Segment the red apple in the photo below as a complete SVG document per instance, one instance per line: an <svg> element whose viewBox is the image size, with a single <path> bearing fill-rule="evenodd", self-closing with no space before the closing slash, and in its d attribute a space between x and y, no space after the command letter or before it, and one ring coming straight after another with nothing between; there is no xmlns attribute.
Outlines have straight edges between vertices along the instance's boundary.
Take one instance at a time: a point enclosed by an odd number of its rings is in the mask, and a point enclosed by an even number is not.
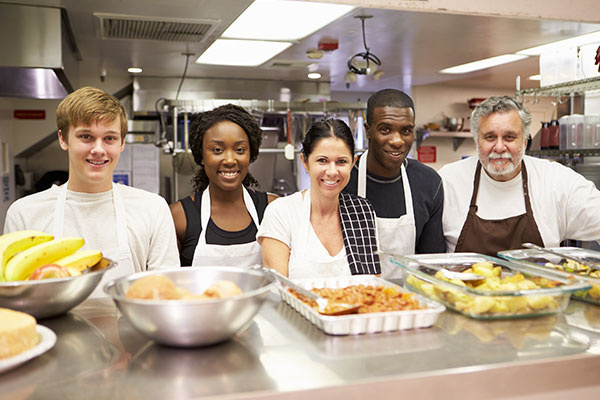
<svg viewBox="0 0 600 400"><path fill-rule="evenodd" d="M48 264L38 268L33 272L29 278L29 280L35 280L55 278L62 278L70 276L69 271L65 268L59 265L55 264Z"/></svg>

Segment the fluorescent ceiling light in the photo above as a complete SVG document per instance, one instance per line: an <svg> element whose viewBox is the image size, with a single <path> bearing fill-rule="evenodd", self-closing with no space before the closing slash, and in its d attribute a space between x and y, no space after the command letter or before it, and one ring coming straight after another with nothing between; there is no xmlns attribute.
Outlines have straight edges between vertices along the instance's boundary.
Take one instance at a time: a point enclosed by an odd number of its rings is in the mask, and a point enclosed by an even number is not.
<svg viewBox="0 0 600 400"><path fill-rule="evenodd" d="M320 73L316 72L310 72L312 73L308 73L307 77L310 79L319 79L323 76Z"/></svg>
<svg viewBox="0 0 600 400"><path fill-rule="evenodd" d="M143 72L143 69L138 67L130 67L129 69L128 67L128 72L131 73L135 74Z"/></svg>
<svg viewBox="0 0 600 400"><path fill-rule="evenodd" d="M593 43L600 42L600 31L591 33L555 42L550 43L543 45L530 48L517 52L517 54L520 54L532 56L536 56L541 54L546 51L552 50L556 48L569 47L578 47L587 44Z"/></svg>
<svg viewBox="0 0 600 400"><path fill-rule="evenodd" d="M541 76L540 74L536 74L536 75L529 76L528 79L531 80L535 81L539 81L541 80Z"/></svg>
<svg viewBox="0 0 600 400"><path fill-rule="evenodd" d="M275 42L247 40L218 39L202 54L196 59L196 63L203 64L242 66L258 66L262 64L289 47L293 43L287 42Z"/></svg>
<svg viewBox="0 0 600 400"><path fill-rule="evenodd" d="M499 56L493 57L456 66L444 69L440 71L440 73L451 74L458 74L470 72L483 69L488 68L495 66L520 60L529 57L525 55L507 54Z"/></svg>
<svg viewBox="0 0 600 400"><path fill-rule="evenodd" d="M256 0L236 19L222 35L223 38L251 39L260 40L280 40L285 41L301 39L315 32L354 9L354 6L311 2L267 0Z"/></svg>

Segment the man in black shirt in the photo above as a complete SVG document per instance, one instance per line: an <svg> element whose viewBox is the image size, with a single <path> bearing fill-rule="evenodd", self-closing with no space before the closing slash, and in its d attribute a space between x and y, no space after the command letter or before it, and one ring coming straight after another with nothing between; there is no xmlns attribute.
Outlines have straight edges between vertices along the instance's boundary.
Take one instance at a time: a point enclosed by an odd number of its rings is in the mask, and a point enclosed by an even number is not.
<svg viewBox="0 0 600 400"><path fill-rule="evenodd" d="M373 204L377 217L377 223L380 251L406 255L418 253L438 253L446 250L442 226L443 196L443 188L441 179L435 170L415 160L406 158L414 141L415 134L414 113L414 105L412 99L402 91L391 89L385 89L374 94L369 98L367 106L367 119L365 127L369 150L363 154L352 170L350 181L344 190L367 198Z"/></svg>

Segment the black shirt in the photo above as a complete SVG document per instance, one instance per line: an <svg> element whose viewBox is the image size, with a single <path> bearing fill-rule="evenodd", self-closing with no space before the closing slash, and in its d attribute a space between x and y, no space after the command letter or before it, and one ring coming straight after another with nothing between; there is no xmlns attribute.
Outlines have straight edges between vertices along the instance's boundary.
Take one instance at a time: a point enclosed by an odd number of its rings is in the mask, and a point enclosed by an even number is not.
<svg viewBox="0 0 600 400"><path fill-rule="evenodd" d="M407 158L405 162L406 173L409 181L413 200L413 208L415 216L416 234L415 252L419 254L428 253L442 253L446 251L446 245L442 225L443 199L443 188L441 178L434 169L423 164L416 160ZM380 177L367 171L366 197L374 207L377 217L382 218L397 218L406 214L406 209L403 184L401 174L393 178ZM358 160L351 172L350 181L343 191L357 195L358 179Z"/></svg>
<svg viewBox="0 0 600 400"><path fill-rule="evenodd" d="M181 243L180 256L181 266L191 266L195 250L198 243L201 230L201 213L200 215L202 193L196 193L194 200L189 196L181 200L186 218L186 230ZM247 227L240 231L231 232L220 229L210 217L207 228L206 237L206 244L225 245L230 245L250 243L256 240L257 227L252 220ZM267 193L247 189L257 210L258 217L260 222L264 214L265 209L268 204L268 200Z"/></svg>

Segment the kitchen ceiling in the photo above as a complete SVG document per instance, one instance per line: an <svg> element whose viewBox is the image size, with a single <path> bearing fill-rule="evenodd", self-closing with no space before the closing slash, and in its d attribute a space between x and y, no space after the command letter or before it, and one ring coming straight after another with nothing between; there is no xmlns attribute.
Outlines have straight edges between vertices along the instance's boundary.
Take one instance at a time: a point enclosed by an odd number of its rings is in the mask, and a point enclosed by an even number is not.
<svg viewBox="0 0 600 400"><path fill-rule="evenodd" d="M534 57L490 69L459 75L447 75L437 72L444 68L506 53L511 53L534 46L594 31L600 30L600 24L420 12L356 8L351 12L317 32L301 40L260 67L241 67L201 65L190 62L187 72L187 77L292 80L307 80L307 66L310 62L306 55L308 49L317 47L319 40L329 38L339 40L339 48L316 61L316 70L322 74L322 80L331 82L331 91L372 91L387 87L408 88L412 86L439 83L453 85L502 89L515 89L515 76L521 75L521 88L536 87L538 83L525 79L531 75L539 73L538 58ZM42 1L10 1L22 4L62 7L66 10L81 57L77 70L80 77L71 78L75 88L80 83L93 84L82 77L106 75L108 79L115 77L128 78L127 68L131 66L143 67L142 76L163 77L180 77L185 65L185 53L193 53L197 57L251 4L251 0L224 1L220 0L106 0L102 1L80 0L46 0ZM204 40L182 39L191 41L167 41L136 39L102 39L101 18L107 14L154 20L176 20L183 23L195 22L208 24L202 33ZM348 89L344 78L347 60L353 54L364 51L359 15L373 15L366 22L366 39L371 51L382 60L383 78L375 82L370 76L360 76Z"/></svg>

